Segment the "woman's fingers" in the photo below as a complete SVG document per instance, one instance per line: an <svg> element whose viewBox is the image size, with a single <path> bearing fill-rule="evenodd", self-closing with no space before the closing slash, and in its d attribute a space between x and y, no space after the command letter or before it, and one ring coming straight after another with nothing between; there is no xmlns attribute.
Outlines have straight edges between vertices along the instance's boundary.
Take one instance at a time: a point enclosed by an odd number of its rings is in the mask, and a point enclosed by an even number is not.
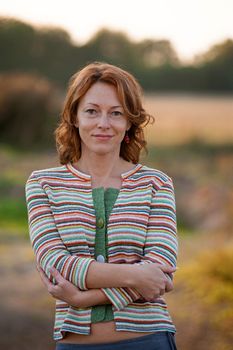
<svg viewBox="0 0 233 350"><path fill-rule="evenodd" d="M138 292L148 301L155 299L165 294L165 292L170 292L173 288L173 282L170 276L176 269L176 267L172 267L168 265L164 265L156 263L152 264L144 265L145 272L144 277L144 281L140 285L135 287ZM150 273L153 272L153 274Z"/></svg>
<svg viewBox="0 0 233 350"><path fill-rule="evenodd" d="M37 269L40 275L42 281L44 285L48 288L51 283L49 279L48 279L46 275L40 266L37 265Z"/></svg>
<svg viewBox="0 0 233 350"><path fill-rule="evenodd" d="M55 284L51 282L49 278L46 275L40 266L37 265L37 269L40 275L41 279L43 283L50 293L51 295L54 290L55 290L54 288L59 284L63 284L64 280L63 278L58 271L54 267L50 268L50 272L53 277L55 281Z"/></svg>
<svg viewBox="0 0 233 350"><path fill-rule="evenodd" d="M49 294L56 299L62 300L67 303L71 305L74 303L74 305L76 305L77 299L77 295L79 291L73 284L64 279L57 269L56 270L53 266L49 269L50 273L53 278L55 282L55 284L51 282L44 272L41 267L37 265L37 269L40 275L42 281L45 286L46 287ZM78 302L80 302L79 300L78 298ZM79 296L80 298L80 293Z"/></svg>
<svg viewBox="0 0 233 350"><path fill-rule="evenodd" d="M177 268L175 267L174 267L167 265L159 265L160 269L165 273L171 273L175 272Z"/></svg>
<svg viewBox="0 0 233 350"><path fill-rule="evenodd" d="M161 290L155 293L155 292L152 294L148 295L144 295L143 298L147 301L152 302L156 300L158 298L165 294L165 290L163 289L161 289Z"/></svg>
<svg viewBox="0 0 233 350"><path fill-rule="evenodd" d="M58 270L53 267L52 266L49 270L51 274L54 278L56 282L56 284L63 283L65 280L59 272ZM39 265L37 265L37 269L40 274L42 280L45 284L46 285L50 285L51 283L51 282L42 269Z"/></svg>
<svg viewBox="0 0 233 350"><path fill-rule="evenodd" d="M161 289L160 292L160 296L164 295L165 293L165 289Z"/></svg>
<svg viewBox="0 0 233 350"><path fill-rule="evenodd" d="M61 284L60 285L66 281L59 272L58 270L53 267L51 267L50 270L51 275L53 276L57 284Z"/></svg>
<svg viewBox="0 0 233 350"><path fill-rule="evenodd" d="M166 285L165 290L167 292L169 292L173 290L174 286L172 281L167 277Z"/></svg>

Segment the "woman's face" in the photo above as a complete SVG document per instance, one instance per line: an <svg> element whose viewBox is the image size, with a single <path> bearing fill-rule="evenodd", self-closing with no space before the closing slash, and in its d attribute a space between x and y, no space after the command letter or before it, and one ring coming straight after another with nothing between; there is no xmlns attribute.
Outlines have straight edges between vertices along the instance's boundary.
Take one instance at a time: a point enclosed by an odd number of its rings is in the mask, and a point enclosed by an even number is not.
<svg viewBox="0 0 233 350"><path fill-rule="evenodd" d="M87 155L94 152L99 155L104 155L110 153L119 155L120 151L120 146L126 132L130 127L130 123L127 119L122 106L117 95L116 88L112 85L102 82L95 82L80 100L77 112L77 120L75 125L79 128L79 132L81 140L81 149L82 153Z"/></svg>

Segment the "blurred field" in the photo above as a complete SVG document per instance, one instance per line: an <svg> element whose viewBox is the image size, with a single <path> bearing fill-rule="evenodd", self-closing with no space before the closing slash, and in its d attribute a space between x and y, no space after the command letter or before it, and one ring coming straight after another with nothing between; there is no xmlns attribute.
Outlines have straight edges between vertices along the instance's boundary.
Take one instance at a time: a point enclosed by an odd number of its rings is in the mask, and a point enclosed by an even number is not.
<svg viewBox="0 0 233 350"><path fill-rule="evenodd" d="M232 350L233 284L231 269L233 252L233 180L232 175L233 153L233 107L232 98L221 96L212 97L161 95L149 95L147 101L150 110L156 117L156 123L148 129L149 145L149 156L142 156L142 162L164 171L174 179L177 207L179 242L180 247L178 265L175 282L175 290L167 296L168 305L177 328L177 338L178 348L184 350ZM27 217L24 195L24 184L32 170L47 168L59 165L56 153L52 151L41 153L23 153L5 146L0 146L0 269L2 278L0 285L1 328L0 349L15 350L30 350L54 349L52 337L54 302L44 289L36 272L33 255L28 236Z"/></svg>
<svg viewBox="0 0 233 350"><path fill-rule="evenodd" d="M155 116L155 123L152 127L147 128L147 133L149 144L162 145L167 145L182 144L188 142L192 139L196 139L208 143L224 144L233 142L233 96L209 95L177 94L166 95L160 94L147 94L145 100L148 111Z"/></svg>

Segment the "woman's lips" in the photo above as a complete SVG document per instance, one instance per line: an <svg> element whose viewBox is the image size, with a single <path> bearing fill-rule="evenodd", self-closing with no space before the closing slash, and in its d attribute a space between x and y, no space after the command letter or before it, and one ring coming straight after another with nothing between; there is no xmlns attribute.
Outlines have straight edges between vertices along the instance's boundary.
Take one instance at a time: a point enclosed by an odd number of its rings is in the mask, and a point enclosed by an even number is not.
<svg viewBox="0 0 233 350"><path fill-rule="evenodd" d="M108 140L112 138L114 136L110 135L106 135L98 134L97 135L93 135L96 139L101 140Z"/></svg>

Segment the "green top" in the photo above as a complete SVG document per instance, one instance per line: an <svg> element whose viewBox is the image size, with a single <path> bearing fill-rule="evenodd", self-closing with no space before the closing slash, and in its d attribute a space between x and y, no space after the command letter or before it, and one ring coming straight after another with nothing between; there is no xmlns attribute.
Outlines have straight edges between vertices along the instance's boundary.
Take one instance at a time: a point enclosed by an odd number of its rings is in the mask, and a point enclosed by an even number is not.
<svg viewBox="0 0 233 350"><path fill-rule="evenodd" d="M110 214L119 193L119 189L114 188L110 188L104 189L103 187L93 188L92 193L96 216L96 226L95 249L95 259L100 262L108 262L108 252L107 229L107 225ZM92 323L95 323L103 321L109 321L114 319L111 303L105 305L97 305L92 307L91 320Z"/></svg>

